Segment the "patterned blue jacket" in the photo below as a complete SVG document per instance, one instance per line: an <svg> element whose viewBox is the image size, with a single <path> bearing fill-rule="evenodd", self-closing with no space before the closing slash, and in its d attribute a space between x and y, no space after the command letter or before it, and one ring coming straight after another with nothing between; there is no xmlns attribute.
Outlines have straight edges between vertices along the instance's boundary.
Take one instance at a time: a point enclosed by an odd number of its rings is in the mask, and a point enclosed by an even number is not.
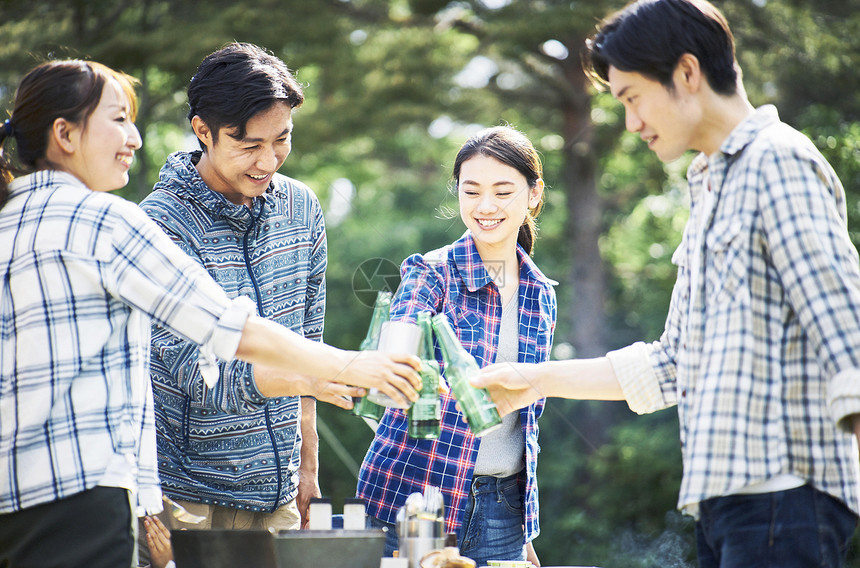
<svg viewBox="0 0 860 568"><path fill-rule="evenodd" d="M197 347L156 325L152 329L151 372L154 390L159 473L164 492L172 498L268 513L297 497L301 442L299 397L265 399L254 386L252 365L239 361L219 362L221 378L212 390L195 378L199 373ZM311 339L322 340L325 300L326 238L322 211L318 199L306 185L276 173L267 192L254 200L253 209L233 204L206 186L195 166L201 152L176 152L168 157L152 193L141 202L142 209L188 254L199 261L230 297L247 296L257 304L257 313Z"/></svg>

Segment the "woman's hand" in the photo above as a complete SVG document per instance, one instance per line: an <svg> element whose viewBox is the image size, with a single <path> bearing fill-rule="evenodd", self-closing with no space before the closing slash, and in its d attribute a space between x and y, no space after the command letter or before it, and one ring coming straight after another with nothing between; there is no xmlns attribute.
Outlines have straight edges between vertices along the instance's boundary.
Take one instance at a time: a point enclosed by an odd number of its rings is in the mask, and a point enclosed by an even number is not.
<svg viewBox="0 0 860 568"><path fill-rule="evenodd" d="M341 371L333 378L336 382L368 388L375 388L406 407L418 399L418 391L421 387L421 381L418 371L420 367L420 360L416 355L400 354L391 354L374 351L346 351L345 356L345 363Z"/></svg>
<svg viewBox="0 0 860 568"><path fill-rule="evenodd" d="M405 405L418 399L420 359L414 355L381 353L376 351L347 351L308 339L276 323L257 316L251 316L246 320L235 357L257 365L266 365L281 371L280 379L270 380L255 377L259 391L266 396L308 395L345 408L352 408L351 396L362 396L365 392L352 387L374 388Z"/></svg>
<svg viewBox="0 0 860 568"><path fill-rule="evenodd" d="M526 560L532 563L535 568L540 568L541 565L535 550L533 546L533 542L529 541L525 546Z"/></svg>
<svg viewBox="0 0 860 568"><path fill-rule="evenodd" d="M375 388L407 406L412 401L417 400L421 382L417 371L420 367L420 359L411 355L384 354L376 351L338 351L337 356L341 361L332 377L324 378L282 372L275 368L258 365L254 366L254 380L260 393L267 397L290 396L311 396L320 401L329 403L345 409L351 409L353 405L352 398L364 396L369 388Z"/></svg>

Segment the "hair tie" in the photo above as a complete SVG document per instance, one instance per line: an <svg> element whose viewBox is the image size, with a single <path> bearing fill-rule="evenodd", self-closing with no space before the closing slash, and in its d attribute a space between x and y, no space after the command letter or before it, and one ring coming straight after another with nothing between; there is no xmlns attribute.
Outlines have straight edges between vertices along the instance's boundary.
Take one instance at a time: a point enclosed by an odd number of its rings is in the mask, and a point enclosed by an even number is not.
<svg viewBox="0 0 860 568"><path fill-rule="evenodd" d="M6 119L4 123L3 124L3 128L7 137L13 137L14 135L14 128L12 124L10 119Z"/></svg>

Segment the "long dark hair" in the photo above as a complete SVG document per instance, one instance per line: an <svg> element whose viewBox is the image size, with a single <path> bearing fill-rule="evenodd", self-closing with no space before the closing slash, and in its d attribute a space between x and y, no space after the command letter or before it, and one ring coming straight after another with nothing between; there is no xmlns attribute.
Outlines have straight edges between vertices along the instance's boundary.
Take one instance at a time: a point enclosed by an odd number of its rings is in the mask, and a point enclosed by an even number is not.
<svg viewBox="0 0 860 568"><path fill-rule="evenodd" d="M0 125L0 208L8 198L10 183L14 174L26 173L49 166L45 161L50 131L58 117L77 124L84 124L99 104L105 84L111 80L117 81L129 100L129 116L132 121L136 118L137 101L134 89L137 82L134 78L96 62L79 60L61 60L40 64L25 75L17 88L13 110L10 118ZM18 164L13 164L3 151L4 143L10 139L14 140Z"/></svg>
<svg viewBox="0 0 860 568"><path fill-rule="evenodd" d="M498 126L482 130L467 140L460 149L455 160L452 176L453 187L458 188L461 167L464 162L477 155L489 156L515 169L524 176L530 188L534 188L543 175L542 165L539 155L530 140L521 132L509 126ZM523 223L520 227L517 242L530 255L532 254L537 233L536 218L542 209L545 195L542 193L540 201L535 208L530 208Z"/></svg>

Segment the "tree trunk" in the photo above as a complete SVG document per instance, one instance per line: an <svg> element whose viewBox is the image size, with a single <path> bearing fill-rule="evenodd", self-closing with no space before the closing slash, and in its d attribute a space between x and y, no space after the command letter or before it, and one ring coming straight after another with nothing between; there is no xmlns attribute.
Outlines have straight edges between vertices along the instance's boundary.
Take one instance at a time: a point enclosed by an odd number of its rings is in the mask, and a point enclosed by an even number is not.
<svg viewBox="0 0 860 568"><path fill-rule="evenodd" d="M150 192L151 188L147 176L148 172L159 170L159 166L149 163L150 159L146 143L146 130L150 120L151 105L149 91L148 74L144 65L139 75L140 85L137 91L139 99L138 112L136 123L140 134L142 145L136 152L136 157L139 165L133 179L131 178L128 199L139 202Z"/></svg>
<svg viewBox="0 0 860 568"><path fill-rule="evenodd" d="M567 197L569 254L570 270L568 282L572 289L572 297L568 306L561 306L560 317L565 318L571 332L571 342L575 349L577 357L596 357L606 353L606 332L607 326L604 308L607 278L605 266L600 254L598 244L602 231L602 203L597 191L595 171L597 161L593 147L593 127L590 115L590 97L587 80L580 67L576 66L568 70L568 80L573 88L574 95L569 98L564 110L565 163L563 167L563 178Z"/></svg>

